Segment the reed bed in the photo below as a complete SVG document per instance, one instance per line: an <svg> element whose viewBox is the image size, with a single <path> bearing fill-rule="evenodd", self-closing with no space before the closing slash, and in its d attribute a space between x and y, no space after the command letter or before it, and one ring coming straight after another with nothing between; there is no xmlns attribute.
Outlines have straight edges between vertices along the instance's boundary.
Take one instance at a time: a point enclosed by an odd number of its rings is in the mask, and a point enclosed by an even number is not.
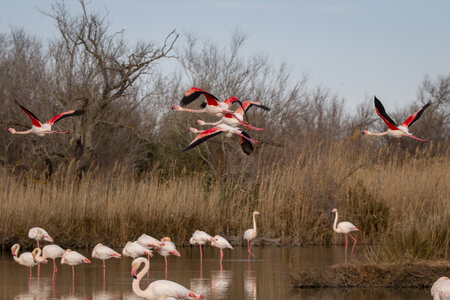
<svg viewBox="0 0 450 300"><path fill-rule="evenodd" d="M394 154L388 150L376 150L368 145L344 141L337 143L320 145L269 166L262 166L258 172L250 174L243 172L237 175L214 178L207 172L172 174L156 171L137 178L118 167L111 173L106 174L94 169L80 176L73 175L73 165L59 169L49 180L31 173L18 175L5 169L0 170L0 230L1 246L5 249L17 241L29 248L34 242L26 237L29 227L42 226L52 235L57 243L67 247L90 247L98 242L103 242L111 246L120 247L144 233L157 237L169 236L179 245L187 245L190 235L197 229L226 236L236 243L243 243L242 234L251 224L251 214L254 209L262 212L257 221L260 236L278 239L285 245L314 244L325 245L343 243L343 237L332 231L333 216L330 211L335 207L339 209L340 220L349 220L362 230L357 235L359 243L375 245L366 255L373 261L392 260L400 257L415 259L448 259L450 242L449 159L448 150L435 151L432 147L415 154L402 153Z"/></svg>

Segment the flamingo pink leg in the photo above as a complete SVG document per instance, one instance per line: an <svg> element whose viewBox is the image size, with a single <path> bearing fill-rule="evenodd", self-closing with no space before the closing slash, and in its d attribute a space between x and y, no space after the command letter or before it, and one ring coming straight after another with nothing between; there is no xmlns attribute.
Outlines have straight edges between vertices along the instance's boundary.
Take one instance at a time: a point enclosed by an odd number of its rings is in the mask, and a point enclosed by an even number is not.
<svg viewBox="0 0 450 300"><path fill-rule="evenodd" d="M167 260L167 256L165 256L165 280L167 280L167 271L168 267Z"/></svg>
<svg viewBox="0 0 450 300"><path fill-rule="evenodd" d="M242 125L249 129L257 131L262 131L265 129L263 128L259 128L251 125L246 122L245 121Z"/></svg>
<svg viewBox="0 0 450 300"><path fill-rule="evenodd" d="M200 258L202 261L202 246L203 245L199 244L200 250Z"/></svg>
<svg viewBox="0 0 450 300"><path fill-rule="evenodd" d="M255 256L251 251L251 249L252 241L248 241L248 251L249 255L251 255L252 257L256 257Z"/></svg>
<svg viewBox="0 0 450 300"><path fill-rule="evenodd" d="M345 234L345 262L347 265L347 251L348 239L347 234Z"/></svg>
<svg viewBox="0 0 450 300"><path fill-rule="evenodd" d="M404 135L404 136L412 138L423 142L427 142L427 140L421 139L416 137L412 135Z"/></svg>
<svg viewBox="0 0 450 300"><path fill-rule="evenodd" d="M71 133L67 131L65 132L61 132L53 130L50 130L47 132L52 133L64 134L68 134Z"/></svg>
<svg viewBox="0 0 450 300"><path fill-rule="evenodd" d="M222 261L224 254L223 255L223 250L221 247L220 250L220 270L223 271L223 268Z"/></svg>
<svg viewBox="0 0 450 300"><path fill-rule="evenodd" d="M32 276L32 268L31 267L29 268L30 270L29 278L33 277Z"/></svg>
<svg viewBox="0 0 450 300"><path fill-rule="evenodd" d="M351 253L351 257L353 257L354 250L357 242L356 238L354 238L349 232L350 237L352 238L354 242Z"/></svg>
<svg viewBox="0 0 450 300"><path fill-rule="evenodd" d="M252 143L255 144L259 144L259 142L245 136L244 135L239 133L238 135L246 139Z"/></svg>
<svg viewBox="0 0 450 300"><path fill-rule="evenodd" d="M40 263L38 263L37 269L38 267L37 276L39 279L40 271ZM40 248L39 241L38 239L37 242L37 247Z"/></svg>

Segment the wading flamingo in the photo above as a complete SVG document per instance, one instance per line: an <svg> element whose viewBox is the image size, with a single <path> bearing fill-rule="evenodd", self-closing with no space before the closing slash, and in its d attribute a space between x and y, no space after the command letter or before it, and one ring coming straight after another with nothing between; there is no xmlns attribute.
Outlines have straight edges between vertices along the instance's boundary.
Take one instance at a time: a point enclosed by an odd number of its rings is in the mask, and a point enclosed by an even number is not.
<svg viewBox="0 0 450 300"><path fill-rule="evenodd" d="M41 252L40 248L36 248L32 251L34 252L26 252L22 253L19 257L18 254L20 249L20 245L18 244L14 244L11 248L11 252L15 261L21 265L28 267L29 267L30 271L30 275L29 276L31 279L32 275L32 267L42 262L47 263L46 259L40 256Z"/></svg>
<svg viewBox="0 0 450 300"><path fill-rule="evenodd" d="M112 258L112 257L117 258L121 258L121 255L112 249L108 247L103 245L102 243L98 243L94 248L91 255L94 258L101 259L103 262L103 267L104 271L106 269L105 260Z"/></svg>
<svg viewBox="0 0 450 300"><path fill-rule="evenodd" d="M215 241L211 242L211 246L215 247L220 248L220 261L221 271L222 269L222 260L224 255L223 253L223 249L226 248L233 249L232 245L224 238L222 236L218 235L216 235L215 237L214 235L214 240Z"/></svg>
<svg viewBox="0 0 450 300"><path fill-rule="evenodd" d="M52 125L66 117L75 116L83 114L85 112L82 110L71 110L66 112L60 113L56 115L45 123L41 123L37 117L30 111L20 104L15 100L15 103L28 115L31 120L32 124L32 128L26 131L17 131L13 128L7 129L13 134L27 134L32 133L39 136L44 136L47 134L54 133L67 134L70 132L62 132L51 130Z"/></svg>
<svg viewBox="0 0 450 300"><path fill-rule="evenodd" d="M157 239L146 234L143 234L135 241L139 244L149 249L152 249L156 247L160 247L161 242Z"/></svg>
<svg viewBox="0 0 450 300"><path fill-rule="evenodd" d="M377 114L379 115L386 124L388 128L388 130L384 132L378 133L371 132L368 130L363 130L362 135L377 136L387 135L392 137L399 138L404 137L402 136L408 137L425 142L428 140L421 139L416 137L408 131L409 127L416 121L418 120L425 109L430 106L431 102L429 102L420 109L413 114L408 118L398 127L395 122L389 117L384 108L381 102L375 97L374 98L375 106Z"/></svg>
<svg viewBox="0 0 450 300"><path fill-rule="evenodd" d="M206 122L202 120L197 120L197 123L203 126L204 125L216 126L220 124L225 124L230 126L235 127L242 125L248 129L252 130L261 131L264 129L262 128L255 127L251 125L244 121L244 116L246 112L250 107L255 106L261 108L265 110L270 110L269 108L263 105L258 102L250 101L244 101L241 106L237 108L233 115L231 114L225 114L219 121L210 123Z"/></svg>
<svg viewBox="0 0 450 300"><path fill-rule="evenodd" d="M191 127L189 130L194 133L198 134L194 140L183 150L183 152L191 149L202 143L207 140L219 134L225 132L227 137L231 137L233 134L237 135L241 137L240 143L243 151L248 155L253 152L253 147L252 143L258 144L258 142L251 139L249 135L244 131L241 130L241 129L224 124L220 124L220 125L213 127L203 131L195 129Z"/></svg>
<svg viewBox="0 0 450 300"><path fill-rule="evenodd" d="M350 232L353 231L360 231L356 226L349 222L345 221L337 223L338 216L338 212L336 208L335 208L330 212L335 213L336 213L334 222L333 226L333 230L338 233L344 233L345 235L345 262L347 265L347 256L348 240L347 233L352 238L354 242L351 253L351 258L353 255L353 253L357 242L356 238L353 237Z"/></svg>
<svg viewBox="0 0 450 300"><path fill-rule="evenodd" d="M128 257L136 258L140 256L147 255L150 257L153 257L152 250L148 249L145 247L136 242L134 242L128 241L126 245L123 249L122 252L123 256Z"/></svg>
<svg viewBox="0 0 450 300"><path fill-rule="evenodd" d="M255 257L253 253L251 251L252 241L256 238L257 234L256 217L256 215L260 215L261 214L257 211L254 211L252 215L253 215L253 228L249 229L247 229L244 233L244 239L248 241L248 252L251 256Z"/></svg>
<svg viewBox="0 0 450 300"><path fill-rule="evenodd" d="M218 100L215 96L201 89L193 87L186 92L179 105L173 105L172 108L178 111L184 111L196 113L206 113L213 116L222 117L226 113L235 114L229 108L233 102L241 103L237 98L231 97L222 102ZM189 104L199 98L201 96L203 96L205 100L201 105L202 109L194 109L182 108Z"/></svg>
<svg viewBox="0 0 450 300"><path fill-rule="evenodd" d="M62 256L61 260L61 264L67 264L71 266L72 266L72 278L74 283L75 274L74 271L74 266L82 263L86 263L90 264L92 262L91 261L81 254L76 251L72 251L71 249L67 249Z"/></svg>
<svg viewBox="0 0 450 300"><path fill-rule="evenodd" d="M144 290L141 289L139 284L141 279L144 275L149 269L149 262L145 257L140 257L133 260L132 265L131 274L133 277L132 288L134 293L138 296L147 299L166 299L170 298L181 299L189 298L200 299L204 299L204 296L196 293L177 283L171 281L165 280L157 280L153 282ZM144 264L143 268L138 274L137 271L143 262Z"/></svg>
<svg viewBox="0 0 450 300"><path fill-rule="evenodd" d="M214 242L214 240L210 235L203 231L197 230L196 230L190 239L190 244L194 245L197 244L199 245L200 251L200 258L202 261L202 245L204 245L207 241Z"/></svg>
<svg viewBox="0 0 450 300"><path fill-rule="evenodd" d="M42 253L44 258L47 259L52 259L53 261L53 279L54 279L58 270L56 264L56 258L60 258L64 254L65 250L59 246L54 244L50 245L47 245L43 247Z"/></svg>
<svg viewBox="0 0 450 300"><path fill-rule="evenodd" d="M161 240L161 247L156 247L155 249L159 254L165 258L165 277L167 280L167 271L168 267L167 256L172 255L180 257L181 255L179 251L178 252L174 243L173 243L169 237L163 237Z"/></svg>
<svg viewBox="0 0 450 300"><path fill-rule="evenodd" d="M51 238L47 231L40 227L34 227L29 230L28 235L29 238L34 239L37 241L37 248L41 248L40 247L39 241L42 240L50 242L53 242L53 238Z"/></svg>
<svg viewBox="0 0 450 300"><path fill-rule="evenodd" d="M433 300L450 300L450 281L448 277L441 277L435 282L434 282L431 288L431 296L433 296Z"/></svg>
<svg viewBox="0 0 450 300"><path fill-rule="evenodd" d="M34 239L37 241L37 248L40 248L40 244L39 241L42 240L50 242L53 242L53 238L47 233L47 231L40 227L34 227L29 230L28 235L29 238ZM40 266L38 263L38 276L39 278L40 272Z"/></svg>

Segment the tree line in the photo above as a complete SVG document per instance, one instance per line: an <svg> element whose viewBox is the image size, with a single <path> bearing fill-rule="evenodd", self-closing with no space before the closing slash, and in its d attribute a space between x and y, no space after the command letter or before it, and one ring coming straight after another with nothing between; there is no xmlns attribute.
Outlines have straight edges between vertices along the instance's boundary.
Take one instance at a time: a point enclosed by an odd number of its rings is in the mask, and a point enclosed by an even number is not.
<svg viewBox="0 0 450 300"><path fill-rule="evenodd" d="M376 114L372 99L366 99L353 110L345 110L345 100L324 87L310 87L307 76L294 78L287 63L274 65L267 56L259 54L244 55L242 50L247 37L237 30L223 46L190 34L181 35L175 31L168 33L162 42L142 41L129 45L123 32L112 32L105 17L88 9L86 3L82 0L80 15L72 15L62 2L57 2L46 15L57 24L58 36L47 44L18 28L0 34L0 117L0 163L4 168L19 170L46 170L50 174L60 166L75 162L77 170L81 172L93 167L108 171L118 164L137 174L157 170L181 172L206 170L217 176L239 172L251 173L255 169L280 163L289 163L289 159L302 151L313 149L320 144L345 140L354 144L369 143L374 147L392 147L392 151L408 151L415 154L425 147L435 146L433 152L447 152L449 139L450 89L450 74L432 78L426 77L418 86L416 99L411 99L410 105L390 114L393 119L400 122L430 100L431 105L410 131L433 142L425 144L407 139L363 138L359 135L361 129L385 130L385 125ZM258 101L271 108L269 112L255 110L247 112L252 125L265 128L263 132L248 132L261 143L250 157L241 151L236 138L217 137L187 152L180 152L195 136L187 130L198 119L214 120L205 116L172 111L171 106L178 103L186 90L193 86L209 91L221 100L234 95L241 100ZM13 136L6 129L10 127L29 128L29 120L14 103L16 99L43 119L68 108L85 110L84 116L66 119L58 125L71 132L69 136ZM175 71L164 71L160 64L169 60L176 63Z"/></svg>

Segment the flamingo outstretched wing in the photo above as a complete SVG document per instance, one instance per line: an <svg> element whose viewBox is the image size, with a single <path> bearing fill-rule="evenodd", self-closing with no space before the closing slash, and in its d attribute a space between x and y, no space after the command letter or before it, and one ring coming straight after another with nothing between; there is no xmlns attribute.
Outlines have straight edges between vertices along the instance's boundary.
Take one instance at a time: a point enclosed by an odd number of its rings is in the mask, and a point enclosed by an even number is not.
<svg viewBox="0 0 450 300"><path fill-rule="evenodd" d="M60 113L56 115L45 123L51 125L52 125L57 122L64 118L72 116L82 115L85 111L83 110L71 110L66 112Z"/></svg>
<svg viewBox="0 0 450 300"><path fill-rule="evenodd" d="M33 125L37 127L41 127L41 124L38 118L30 111L20 104L19 104L17 100L14 100L17 105L28 115L31 120Z"/></svg>
<svg viewBox="0 0 450 300"><path fill-rule="evenodd" d="M194 87L192 87L186 92L184 96L180 102L180 106L184 107L194 101L202 95L204 95L206 99L207 104L216 106L220 105L218 104L219 100L215 96L201 89ZM203 106L207 105L204 103L202 103L202 107Z"/></svg>
<svg viewBox="0 0 450 300"><path fill-rule="evenodd" d="M394 121L389 117L384 108L380 100L375 97L374 98L375 106L377 114L381 117L388 127L389 129L394 130L398 130L398 128Z"/></svg>
<svg viewBox="0 0 450 300"><path fill-rule="evenodd" d="M223 132L223 131L220 127L216 126L217 127L210 128L206 130L199 133L196 137L186 148L181 151L184 152L193 148L207 140Z"/></svg>
<svg viewBox="0 0 450 300"><path fill-rule="evenodd" d="M401 126L408 127L412 126L413 123L420 118L421 115L426 108L431 105L431 102L428 102L427 104L423 106L423 107L413 114L402 123Z"/></svg>

